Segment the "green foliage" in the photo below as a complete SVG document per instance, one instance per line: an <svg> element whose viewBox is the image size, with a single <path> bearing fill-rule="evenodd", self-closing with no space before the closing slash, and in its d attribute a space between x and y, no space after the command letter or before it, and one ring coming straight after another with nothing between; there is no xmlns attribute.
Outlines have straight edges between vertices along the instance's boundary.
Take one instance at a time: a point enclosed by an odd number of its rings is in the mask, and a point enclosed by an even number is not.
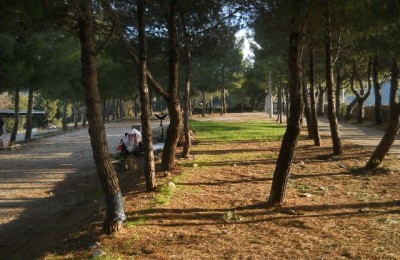
<svg viewBox="0 0 400 260"><path fill-rule="evenodd" d="M238 123L232 122L198 121L192 120L190 123L192 129L196 135L199 140L222 141L230 142L231 141L238 141L243 140L247 141L254 140L273 141L280 140L284 133L286 127L279 125L273 123L255 120L249 121L244 123L242 122Z"/></svg>

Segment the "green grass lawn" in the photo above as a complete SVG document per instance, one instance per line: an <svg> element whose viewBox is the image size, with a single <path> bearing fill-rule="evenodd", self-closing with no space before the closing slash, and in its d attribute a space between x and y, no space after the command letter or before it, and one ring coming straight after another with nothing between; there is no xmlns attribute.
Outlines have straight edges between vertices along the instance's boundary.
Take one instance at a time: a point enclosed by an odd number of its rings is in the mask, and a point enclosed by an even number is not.
<svg viewBox="0 0 400 260"><path fill-rule="evenodd" d="M285 130L286 126L259 120L252 120L244 122L227 122L205 121L199 121L191 120L190 125L195 134L197 139L203 141L224 141L228 142L233 141L251 141L255 140L264 141L274 141L281 140Z"/></svg>

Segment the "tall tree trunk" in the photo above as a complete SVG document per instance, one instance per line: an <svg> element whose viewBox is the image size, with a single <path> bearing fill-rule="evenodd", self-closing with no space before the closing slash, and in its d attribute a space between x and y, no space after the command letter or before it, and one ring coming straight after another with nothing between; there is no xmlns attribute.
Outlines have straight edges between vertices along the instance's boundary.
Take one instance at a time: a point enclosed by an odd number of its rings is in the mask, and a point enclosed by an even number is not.
<svg viewBox="0 0 400 260"><path fill-rule="evenodd" d="M326 90L327 89L323 87L321 83L319 84L318 85L318 98L317 115L319 116L323 116L325 113L325 106L324 97Z"/></svg>
<svg viewBox="0 0 400 260"><path fill-rule="evenodd" d="M115 98L110 101L111 105L111 108L112 120L115 120L116 119L117 111L116 99Z"/></svg>
<svg viewBox="0 0 400 260"><path fill-rule="evenodd" d="M125 113L125 108L124 104L125 102L121 99L119 99L119 104L120 118L124 118L126 116Z"/></svg>
<svg viewBox="0 0 400 260"><path fill-rule="evenodd" d="M86 127L87 121L87 111L86 107L83 108L82 119L82 127Z"/></svg>
<svg viewBox="0 0 400 260"><path fill-rule="evenodd" d="M190 94L191 72L191 62L190 41L189 36L186 36L185 43L186 54L185 79L185 86L186 84L185 93L184 120L184 132L185 138L183 147L183 151L181 157L184 158L189 158L190 154L191 145L190 126L189 122L190 116Z"/></svg>
<svg viewBox="0 0 400 260"><path fill-rule="evenodd" d="M122 223L126 219L122 197L116 172L111 162L111 157L109 153L107 142L105 129L101 111L101 104L98 86L96 61L95 54L95 46L93 34L93 13L91 1L84 1L79 6L79 16L78 20L79 36L81 47L81 70L82 84L84 88L87 111L87 116L89 124L89 133L95 164L102 189L105 196L106 208L106 214L102 229L109 234L116 232L122 227Z"/></svg>
<svg viewBox="0 0 400 260"><path fill-rule="evenodd" d="M74 129L77 129L78 127L79 119L80 115L79 102L75 102L75 104L73 106L74 122Z"/></svg>
<svg viewBox="0 0 400 260"><path fill-rule="evenodd" d="M14 109L15 113L14 118L14 123L9 142L12 144L16 141L19 128L20 116L19 117L20 107L20 91L18 87L15 90L14 105Z"/></svg>
<svg viewBox="0 0 400 260"><path fill-rule="evenodd" d="M336 116L339 121L340 121L341 103L340 97L341 91L342 78L341 73L341 69L342 68L338 67L336 73L336 89L335 93L336 111Z"/></svg>
<svg viewBox="0 0 400 260"><path fill-rule="evenodd" d="M381 110L382 102L382 87L378 80L379 66L379 62L378 57L376 54L373 59L372 66L372 77L374 89L375 99L375 104L374 108L375 114L375 124L380 125L381 125L383 121L382 118L382 108Z"/></svg>
<svg viewBox="0 0 400 260"><path fill-rule="evenodd" d="M139 110L138 106L138 102L137 98L138 100L137 96L134 100L134 116L137 117L138 117L138 110Z"/></svg>
<svg viewBox="0 0 400 260"><path fill-rule="evenodd" d="M290 112L290 103L289 88L290 87L289 83L287 85L286 83L285 92L286 107L285 105L286 118L288 119L290 115L289 110Z"/></svg>
<svg viewBox="0 0 400 260"><path fill-rule="evenodd" d="M107 113L108 115L107 108L107 103L106 105L107 101L104 99L101 101L102 105L102 109L103 121L104 123L107 119L108 121L108 118Z"/></svg>
<svg viewBox="0 0 400 260"><path fill-rule="evenodd" d="M240 96L241 104L241 112L243 113L244 112L245 100L245 95L242 89L241 92L241 98Z"/></svg>
<svg viewBox="0 0 400 260"><path fill-rule="evenodd" d="M203 101L202 110L202 117L205 117L206 109L207 101L206 96L206 92L204 88L204 85L202 88L202 97Z"/></svg>
<svg viewBox="0 0 400 260"><path fill-rule="evenodd" d="M223 113L226 114L227 112L227 108L226 95L227 91L224 87L223 92Z"/></svg>
<svg viewBox="0 0 400 260"><path fill-rule="evenodd" d="M144 152L144 170L146 182L146 190L149 191L153 190L156 186L155 167L154 158L152 137L152 133L150 121L150 106L149 91L147 83L147 45L145 29L145 21L144 14L145 10L143 0L138 0L137 5L138 24L139 38L139 53L140 57L139 74L139 89L141 104L141 121L143 138Z"/></svg>
<svg viewBox="0 0 400 260"><path fill-rule="evenodd" d="M300 75L301 45L302 47L302 30L292 28L289 38L289 50L288 61L289 73L290 95L290 116L287 123L287 128L283 138L273 177L273 180L270 194L268 202L269 205L278 205L283 202L288 180L289 178L291 166L301 129L300 122L303 108L302 91L301 89L302 85ZM294 5L302 5L299 3L294 3ZM295 19L292 23L296 23Z"/></svg>
<svg viewBox="0 0 400 260"><path fill-rule="evenodd" d="M314 132L313 138L315 147L316 146L320 146L320 136L319 132L317 114L316 110L315 89L315 69L314 65L315 57L315 51L314 46L313 35L311 30L310 28L311 33L310 34L310 42L309 49L310 47L309 54L309 67L310 95L310 100L311 118L313 129L313 134Z"/></svg>
<svg viewBox="0 0 400 260"><path fill-rule="evenodd" d="M32 138L32 130L33 126L32 121L33 100L33 95L34 91L32 87L29 87L28 92L28 107L26 121L26 127L25 138L23 139L27 140Z"/></svg>
<svg viewBox="0 0 400 260"><path fill-rule="evenodd" d="M314 134L313 131L314 129L312 120L311 115L311 109L310 105L309 98L308 90L306 80L304 67L302 67L301 70L302 70L301 77L303 95L304 109L304 115L306 118L308 134L308 138L311 140L315 139L314 138Z"/></svg>
<svg viewBox="0 0 400 260"><path fill-rule="evenodd" d="M168 128L162 158L161 168L165 171L170 170L173 166L175 158L176 150L179 138L182 118L180 108L178 92L178 74L179 58L178 39L176 25L176 10L177 0L170 0L169 3L168 31L169 41L169 91L169 99L167 100L167 104L170 120L170 124Z"/></svg>
<svg viewBox="0 0 400 260"><path fill-rule="evenodd" d="M329 6L327 6L324 13L326 21L325 40L325 58L326 58L325 62L326 82L327 93L328 101L328 111L327 111L330 127L331 135L333 146L333 155L341 155L343 152L342 145L339 132L338 124L336 116L335 99L333 87L333 81L332 58L332 43L331 22L331 18L329 12Z"/></svg>
<svg viewBox="0 0 400 260"><path fill-rule="evenodd" d="M372 154L367 163L365 167L368 170L374 169L378 167L382 162L389 150L397 136L400 128L400 106L397 100L398 83L399 75L399 65L397 60L394 60L392 65L391 72L391 77L390 100L390 109L389 122L386 130L384 135L375 150Z"/></svg>
<svg viewBox="0 0 400 260"><path fill-rule="evenodd" d="M280 122L278 123L282 124L283 110L283 90L281 78L279 75L278 87L277 98L277 118L276 122ZM279 74L280 76L280 71Z"/></svg>
<svg viewBox="0 0 400 260"><path fill-rule="evenodd" d="M224 89L223 87L220 91L220 102L221 106L220 113L221 117L224 113L224 97L225 97L224 93Z"/></svg>
<svg viewBox="0 0 400 260"><path fill-rule="evenodd" d="M64 97L62 112L62 130L65 131L68 129L67 124L67 114L68 102L68 98L69 97L65 96Z"/></svg>

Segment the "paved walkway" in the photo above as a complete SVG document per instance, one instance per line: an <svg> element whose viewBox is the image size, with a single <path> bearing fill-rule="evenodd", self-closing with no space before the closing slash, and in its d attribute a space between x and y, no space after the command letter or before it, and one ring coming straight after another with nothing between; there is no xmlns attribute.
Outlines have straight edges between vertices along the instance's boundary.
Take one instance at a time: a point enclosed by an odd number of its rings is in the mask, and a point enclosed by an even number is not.
<svg viewBox="0 0 400 260"><path fill-rule="evenodd" d="M378 145L384 134L384 130L378 129L372 125L370 126L364 126L357 124L352 124L343 122L339 122L339 127L341 139L360 145L367 147L375 147ZM319 118L319 128L321 133L325 133L330 135L330 129L328 120L324 118ZM391 154L400 155L400 140L397 138L394 143L389 152Z"/></svg>

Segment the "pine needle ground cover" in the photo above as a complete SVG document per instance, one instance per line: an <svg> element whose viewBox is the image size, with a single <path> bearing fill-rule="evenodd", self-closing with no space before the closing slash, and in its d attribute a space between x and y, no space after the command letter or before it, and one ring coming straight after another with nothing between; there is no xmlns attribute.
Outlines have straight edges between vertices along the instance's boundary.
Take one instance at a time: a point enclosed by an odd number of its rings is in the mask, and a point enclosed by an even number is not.
<svg viewBox="0 0 400 260"><path fill-rule="evenodd" d="M322 147L314 147L311 141L305 139L306 130L300 139L286 195L285 204L278 208L271 208L266 205L276 160L280 146L280 141L267 141L259 137L242 140L220 139L200 130L219 128L224 131L222 122L193 122L198 142L192 149L193 160L179 160L178 167L167 177L159 176L159 182L164 184L156 193L145 193L143 183L135 187L131 183L125 193L125 200L128 220L123 231L112 237L102 236L94 238L101 243L100 249L106 254L98 259L399 259L400 229L400 165L397 158L389 156L383 168L373 172L356 171L363 166L371 153L369 149L346 143L343 157L332 157L330 138L324 135ZM65 254L50 254L47 258L91 258L94 251L86 248ZM251 126L253 121L234 119L232 124L226 124L229 131L239 131L241 125ZM157 199L160 194L164 195L163 199ZM281 137L284 129L280 129Z"/></svg>

